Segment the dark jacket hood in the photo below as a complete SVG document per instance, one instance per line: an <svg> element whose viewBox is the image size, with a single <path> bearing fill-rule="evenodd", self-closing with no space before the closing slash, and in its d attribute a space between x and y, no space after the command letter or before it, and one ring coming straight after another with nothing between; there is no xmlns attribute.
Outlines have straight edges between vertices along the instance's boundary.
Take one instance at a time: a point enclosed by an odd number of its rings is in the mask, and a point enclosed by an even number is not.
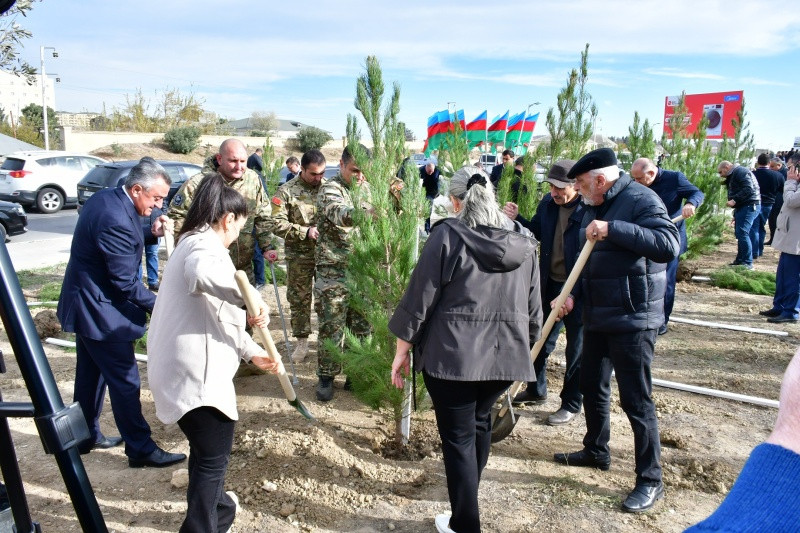
<svg viewBox="0 0 800 533"><path fill-rule="evenodd" d="M537 242L530 232L516 221L509 221L509 229L502 229L485 226L471 228L458 219L450 218L441 221L459 235L478 263L487 270L491 272L507 272L515 270L535 253L537 246Z"/></svg>

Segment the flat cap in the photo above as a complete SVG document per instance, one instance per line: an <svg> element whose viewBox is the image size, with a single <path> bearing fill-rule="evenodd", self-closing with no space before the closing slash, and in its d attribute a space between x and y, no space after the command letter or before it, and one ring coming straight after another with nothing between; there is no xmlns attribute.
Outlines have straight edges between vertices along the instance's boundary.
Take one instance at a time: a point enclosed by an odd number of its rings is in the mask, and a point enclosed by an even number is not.
<svg viewBox="0 0 800 533"><path fill-rule="evenodd" d="M580 175L592 170L609 167L617 165L617 159L613 150L609 148L601 148L592 151L581 157L569 171L567 177L573 179Z"/></svg>
<svg viewBox="0 0 800 533"><path fill-rule="evenodd" d="M575 179L567 176L572 167L576 164L576 160L560 160L553 164L549 171L545 181L558 188L563 188L575 184Z"/></svg>

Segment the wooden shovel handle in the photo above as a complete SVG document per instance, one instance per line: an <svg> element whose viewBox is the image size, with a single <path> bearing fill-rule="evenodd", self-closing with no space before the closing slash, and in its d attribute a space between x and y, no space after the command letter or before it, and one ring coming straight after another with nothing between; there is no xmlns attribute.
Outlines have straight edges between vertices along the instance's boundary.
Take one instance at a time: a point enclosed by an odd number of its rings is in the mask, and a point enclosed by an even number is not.
<svg viewBox="0 0 800 533"><path fill-rule="evenodd" d="M278 376L282 387L287 398L290 402L296 400L296 394L289 379L279 353L269 332L266 328L255 326L254 330L260 337L270 358L277 362L279 366L278 371ZM247 308L248 313L252 316L257 316L261 307L261 300L260 296L250 284L247 277L246 273L242 271L237 271L235 275L235 279L240 289Z"/></svg>

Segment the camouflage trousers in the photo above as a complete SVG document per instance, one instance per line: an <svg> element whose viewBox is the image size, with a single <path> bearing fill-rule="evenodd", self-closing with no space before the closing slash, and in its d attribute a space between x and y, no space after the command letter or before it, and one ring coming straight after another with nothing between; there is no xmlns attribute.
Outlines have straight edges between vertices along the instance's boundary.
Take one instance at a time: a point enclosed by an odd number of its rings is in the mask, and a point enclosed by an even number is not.
<svg viewBox="0 0 800 533"><path fill-rule="evenodd" d="M347 326L356 336L365 336L369 334L370 328L364 317L348 306L348 292L345 282L343 269L328 267L318 267L316 273L316 281L314 287L314 297L316 298L319 330L318 353L318 376L324 376L333 377L341 372L341 366L334 357L324 346L324 340L330 340L339 347L344 347L344 331Z"/></svg>
<svg viewBox="0 0 800 533"><path fill-rule="evenodd" d="M294 336L298 338L307 338L311 332L311 317L312 297L314 284L315 262L314 255L308 257L287 257L287 297L291 312L291 327ZM316 309L319 316L319 304Z"/></svg>

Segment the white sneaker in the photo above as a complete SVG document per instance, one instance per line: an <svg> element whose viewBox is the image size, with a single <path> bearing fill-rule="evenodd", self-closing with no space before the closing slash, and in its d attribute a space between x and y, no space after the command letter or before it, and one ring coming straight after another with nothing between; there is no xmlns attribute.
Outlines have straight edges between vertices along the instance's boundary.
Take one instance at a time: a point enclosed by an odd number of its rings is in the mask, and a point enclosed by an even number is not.
<svg viewBox="0 0 800 533"><path fill-rule="evenodd" d="M449 526L450 516L451 518L451 513L444 513L436 515L435 519L435 523L438 533L456 533Z"/></svg>
<svg viewBox="0 0 800 533"><path fill-rule="evenodd" d="M232 491L226 491L226 494L232 499L235 504L235 516L238 515L241 509L239 502L238 496ZM231 527L227 532L227 533L231 533L233 529L231 525Z"/></svg>
<svg viewBox="0 0 800 533"><path fill-rule="evenodd" d="M292 354L292 361L296 363L303 363L308 355L308 338L298 338L296 347Z"/></svg>

